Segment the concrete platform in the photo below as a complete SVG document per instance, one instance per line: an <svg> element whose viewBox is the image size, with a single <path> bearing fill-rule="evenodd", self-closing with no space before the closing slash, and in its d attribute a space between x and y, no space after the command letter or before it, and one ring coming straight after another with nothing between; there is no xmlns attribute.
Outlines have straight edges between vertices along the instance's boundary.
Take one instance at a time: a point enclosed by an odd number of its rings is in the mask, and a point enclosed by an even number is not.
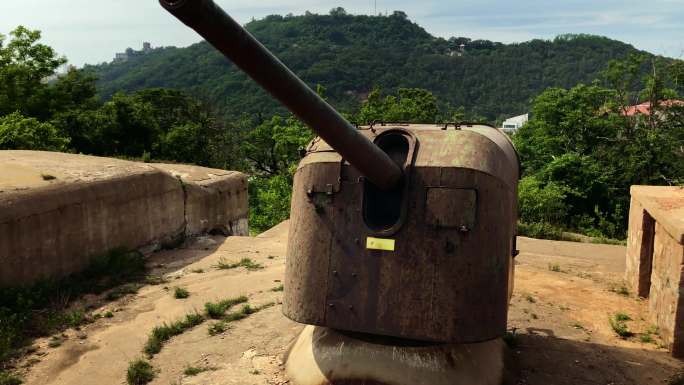
<svg viewBox="0 0 684 385"><path fill-rule="evenodd" d="M407 344L396 339L387 340L379 337L369 340L342 333L326 327L306 326L294 343L287 355L285 369L288 377L294 385L325 385L332 384L359 385L502 385L505 379L512 380L510 376L505 376L505 367L507 348L501 339L473 344Z"/></svg>
<svg viewBox="0 0 684 385"><path fill-rule="evenodd" d="M247 235L247 182L246 175L236 172L182 165L148 164L109 158L50 152L26 151L0 151L0 258L0 287L27 284L43 278L59 278L78 271L86 266L92 257L102 255L115 248L151 250L174 243L186 236L216 230L228 235Z"/></svg>

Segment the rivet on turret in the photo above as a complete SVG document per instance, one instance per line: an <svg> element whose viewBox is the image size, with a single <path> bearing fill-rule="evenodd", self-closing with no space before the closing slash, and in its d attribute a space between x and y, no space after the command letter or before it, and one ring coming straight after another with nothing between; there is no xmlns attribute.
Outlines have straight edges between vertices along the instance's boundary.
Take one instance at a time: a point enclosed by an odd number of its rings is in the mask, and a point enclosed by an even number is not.
<svg viewBox="0 0 684 385"><path fill-rule="evenodd" d="M336 306L334 304L330 303L329 306L330 308L334 308Z"/></svg>
<svg viewBox="0 0 684 385"><path fill-rule="evenodd" d="M358 275L356 273L352 273L351 275L352 277L356 277Z"/></svg>

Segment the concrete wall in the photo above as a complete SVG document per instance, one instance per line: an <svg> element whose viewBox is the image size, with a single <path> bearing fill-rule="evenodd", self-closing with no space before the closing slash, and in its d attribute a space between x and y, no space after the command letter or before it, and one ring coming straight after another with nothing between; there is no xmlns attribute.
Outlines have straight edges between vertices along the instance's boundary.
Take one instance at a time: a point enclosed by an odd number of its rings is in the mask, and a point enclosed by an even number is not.
<svg viewBox="0 0 684 385"><path fill-rule="evenodd" d="M676 241L665 229L662 225L656 222L653 255L653 269L651 277L651 286L649 298L649 311L652 323L658 326L664 343L669 347L673 355L680 358L684 357L684 283L683 279L684 246Z"/></svg>
<svg viewBox="0 0 684 385"><path fill-rule="evenodd" d="M648 298L650 321L659 328L661 337L675 357L684 358L684 187L632 186L627 250L625 279L635 293L644 298Z"/></svg>
<svg viewBox="0 0 684 385"><path fill-rule="evenodd" d="M0 287L27 284L43 278L59 278L78 271L88 265L92 257L102 255L115 248L140 249L154 249L187 236L216 230L228 235L247 235L247 181L245 175L237 172L182 165L158 165L71 154L25 151L0 151L0 267Z"/></svg>

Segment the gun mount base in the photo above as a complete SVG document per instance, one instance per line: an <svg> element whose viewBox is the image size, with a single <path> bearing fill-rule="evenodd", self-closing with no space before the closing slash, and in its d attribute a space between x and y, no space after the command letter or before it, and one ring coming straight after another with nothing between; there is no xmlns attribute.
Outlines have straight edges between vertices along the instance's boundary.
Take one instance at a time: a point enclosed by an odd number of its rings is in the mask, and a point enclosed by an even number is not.
<svg viewBox="0 0 684 385"><path fill-rule="evenodd" d="M367 335L363 337L323 327L306 326L290 348L285 358L285 366L287 375L293 385L469 385L499 385L513 383L513 376L507 375L509 350L502 340L498 339L476 344L434 344L399 340Z"/></svg>

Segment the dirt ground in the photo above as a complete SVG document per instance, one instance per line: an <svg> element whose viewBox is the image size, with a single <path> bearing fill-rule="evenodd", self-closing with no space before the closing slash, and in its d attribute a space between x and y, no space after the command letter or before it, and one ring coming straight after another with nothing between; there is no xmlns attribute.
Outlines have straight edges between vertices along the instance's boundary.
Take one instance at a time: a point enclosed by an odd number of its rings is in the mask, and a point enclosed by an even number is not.
<svg viewBox="0 0 684 385"><path fill-rule="evenodd" d="M279 358L302 327L282 316L279 304L283 293L271 290L282 284L287 232L287 222L257 237L202 237L179 249L156 253L148 259L156 274L165 274L169 283L144 287L135 295L130 295L93 311L100 314L112 311L113 318L102 318L78 330L67 330L65 342L60 347L48 348L49 339L38 340L36 352L25 358L22 366L27 384L124 384L129 362L142 356L141 350L151 330L158 325L176 320L193 311L202 311L205 302L246 295L253 306L274 302L278 304L236 322L222 334L209 336L207 322L171 339L151 361L158 373L152 384L222 384L269 385L286 383ZM520 373L519 384L542 385L578 385L667 384L670 378L683 369L682 363L669 357L654 334L654 342L642 343L638 335L649 329L646 303L618 292L624 267L624 247L548 241L520 238L517 246L522 251L516 259L516 287L509 314L509 327L512 333L513 354ZM608 321L609 317L618 312L627 313L633 321L626 322L635 337L624 340L615 335ZM244 268L221 270L214 267L221 258L232 261L248 258L263 265L264 269L249 271ZM176 286L188 289L191 297L176 300L171 293ZM184 370L190 366L212 368L195 376L184 375Z"/></svg>

